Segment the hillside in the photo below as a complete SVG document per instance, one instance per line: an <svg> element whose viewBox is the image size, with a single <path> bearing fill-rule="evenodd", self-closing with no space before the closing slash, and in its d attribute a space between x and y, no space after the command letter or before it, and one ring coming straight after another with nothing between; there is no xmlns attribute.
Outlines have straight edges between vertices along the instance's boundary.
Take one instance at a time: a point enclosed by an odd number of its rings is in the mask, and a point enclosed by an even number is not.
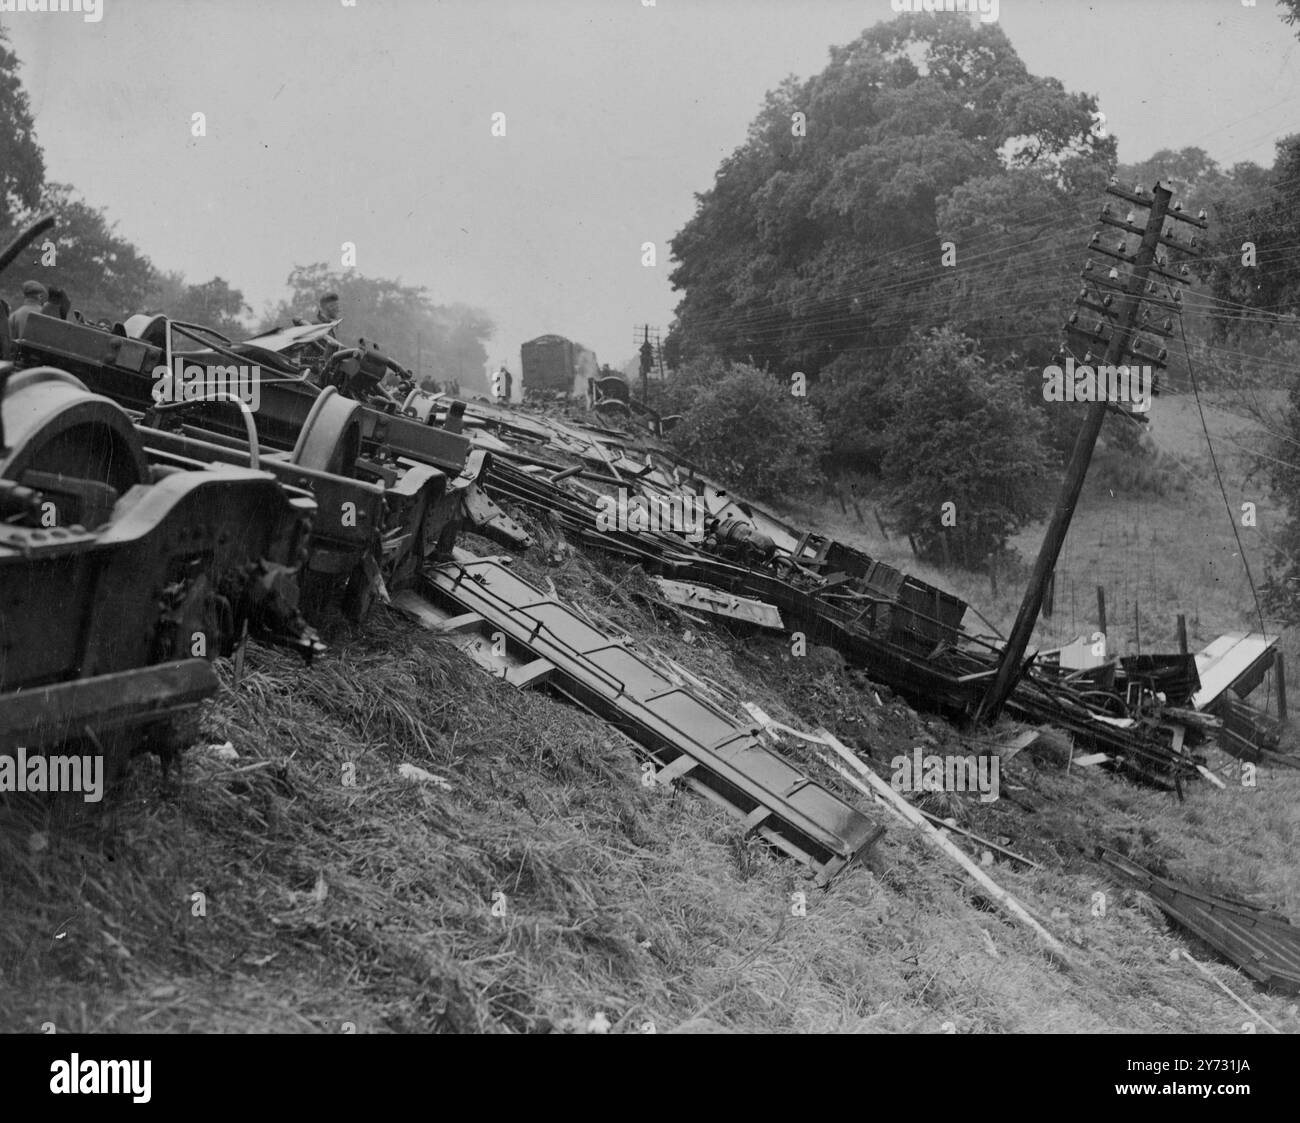
<svg viewBox="0 0 1300 1123"><path fill-rule="evenodd" d="M21 808L1 830L0 1028L117 1031L522 1032L609 1031L1086 1032L1238 1032L1244 1012L1173 952L1183 946L1204 961L1210 952L1170 932L1152 906L1108 878L1089 856L1097 844L1300 917L1300 879L1292 863L1300 777L1261 769L1256 788L1193 786L1185 803L1053 756L1022 754L1003 770L1003 799L985 806L974 796L927 797L929 807L1041 865L1038 871L999 855L988 870L1077 955L1077 971L1054 967L1035 942L909 831L871 810L889 829L865 867L849 869L825 892L701 798L642 786L637 754L607 727L562 701L492 681L442 639L381 608L363 631L330 630L331 653L311 668L255 647L240 681L204 712L196 745L165 778L153 758L138 761L112 811L69 826ZM923 743L959 749L960 737L941 722L923 719L822 648L795 660L781 641L706 631L650 604L641 572L567 553L557 566L536 548L516 563L523 573L623 626L634 636L795 726L827 725L888 778L890 757ZM1300 1030L1294 1003L1260 993L1227 965L1209 969L1283 1032ZM783 750L858 805L865 802L796 745ZM1083 540L1106 518L1093 495L1082 515ZM439 779L411 782L397 772L407 762ZM1238 763L1215 755L1222 774L1235 781ZM1108 894L1104 916L1093 915L1095 892Z"/></svg>

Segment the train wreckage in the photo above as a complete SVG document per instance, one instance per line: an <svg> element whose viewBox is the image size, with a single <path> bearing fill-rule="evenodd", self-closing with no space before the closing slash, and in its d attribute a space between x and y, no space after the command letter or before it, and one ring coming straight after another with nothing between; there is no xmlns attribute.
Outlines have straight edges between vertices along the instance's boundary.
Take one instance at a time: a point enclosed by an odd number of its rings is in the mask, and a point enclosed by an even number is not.
<svg viewBox="0 0 1300 1123"><path fill-rule="evenodd" d="M409 371L374 347L340 348L326 358L313 346L330 325L282 328L242 341L162 316L134 316L110 330L34 313L0 372L0 753L78 742L115 746L119 755L168 742L173 718L217 691L211 659L236 652L251 636L312 655L324 649L315 630L331 604L359 622L379 600L446 636L489 671L522 688L541 684L603 718L653 764L659 781L689 785L827 881L868 850L884 829L759 739L764 727L722 690L510 571L508 557L475 556L458 545L468 530L511 552L533 546L535 533L642 567L667 604L697 620L762 629L830 647L914 705L962 723L976 718L1006 660L1008 642L962 600L843 543L797 527L728 491L662 440L656 418L616 430L586 418L418 390ZM1289 765L1274 724L1242 702L1271 668L1284 686L1276 636L1225 636L1199 654L1082 660L1072 647L1018 658L1003 709L1017 720L1066 730L1080 755L1170 791L1199 776L1216 781L1199 749L1210 737L1236 756ZM257 410L237 391L160 393L157 372L257 367ZM49 223L33 226L0 261L5 265ZM500 632L508 643L502 655L484 637Z"/></svg>

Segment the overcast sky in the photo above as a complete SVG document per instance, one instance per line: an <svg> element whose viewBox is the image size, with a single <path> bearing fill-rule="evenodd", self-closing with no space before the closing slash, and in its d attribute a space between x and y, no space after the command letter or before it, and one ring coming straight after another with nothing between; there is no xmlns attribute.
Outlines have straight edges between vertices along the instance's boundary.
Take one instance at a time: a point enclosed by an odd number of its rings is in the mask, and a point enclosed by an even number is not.
<svg viewBox="0 0 1300 1123"><path fill-rule="evenodd" d="M631 355L634 323L668 326L677 298L668 285L667 242L694 211L694 193L708 188L720 160L740 144L767 91L789 73L805 78L825 67L829 50L893 14L888 0L612 0L356 0L105 0L98 24L71 13L16 13L0 17L18 54L51 180L71 183L162 269L183 271L195 283L219 274L241 290L257 312L283 296L290 267L324 259L338 267L342 242L355 242L361 272L427 286L436 301L481 305L499 325L489 356L517 367L520 342L549 331L573 337L616 366ZM1030 71L1096 94L1126 163L1161 149L1199 145L1224 165L1247 159L1271 166L1274 141L1300 128L1297 41L1270 0L1251 8L1236 0L1000 0L998 21ZM641 265L641 244L661 247L656 268ZM191 137L191 114L207 116L207 137ZM491 136L491 114L506 114L506 137Z"/></svg>

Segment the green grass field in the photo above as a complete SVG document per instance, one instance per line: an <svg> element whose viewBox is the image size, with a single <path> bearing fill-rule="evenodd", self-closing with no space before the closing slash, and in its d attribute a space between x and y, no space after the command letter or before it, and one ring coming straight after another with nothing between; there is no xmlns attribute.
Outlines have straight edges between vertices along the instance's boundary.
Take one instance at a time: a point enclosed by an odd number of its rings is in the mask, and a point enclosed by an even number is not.
<svg viewBox="0 0 1300 1123"><path fill-rule="evenodd" d="M1164 394L1155 400L1148 438L1160 454L1155 467L1135 471L1106 449L1099 448L1057 566L1054 616L1040 619L1033 643L1048 649L1098 627L1096 586L1105 587L1110 649L1124 655L1136 652L1139 639L1142 651L1177 651L1176 616L1186 616L1190 646L1194 651L1229 630L1260 630L1260 619L1223 498L1217 485L1197 409L1190 395ZM905 539L884 537L871 513L878 500L863 483L859 484L861 520L850 506L846 513L834 498L788 505L786 513L965 599L1006 634L1014 620L1046 523L1033 525L1011 540L1025 562L1019 572L1004 574L995 595L987 576L937 568L915 559ZM1280 509L1271 499L1248 449L1261 448L1250 420L1210 402L1205 415L1250 572L1257 586L1262 582ZM1300 637L1283 630L1281 647L1300 665ZM1241 526L1243 501L1256 504L1255 527ZM1265 615L1271 633L1279 630Z"/></svg>

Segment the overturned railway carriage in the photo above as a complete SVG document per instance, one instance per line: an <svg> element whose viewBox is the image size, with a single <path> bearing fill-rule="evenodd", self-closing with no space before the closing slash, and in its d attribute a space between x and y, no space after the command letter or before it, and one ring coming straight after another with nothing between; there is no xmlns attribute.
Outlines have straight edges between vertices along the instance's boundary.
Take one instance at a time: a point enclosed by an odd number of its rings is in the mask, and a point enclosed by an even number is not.
<svg viewBox="0 0 1300 1123"><path fill-rule="evenodd" d="M915 705L961 721L973 715L997 669L1001 640L966 631L966 603L844 544L797 529L752 504L737 501L659 441L550 420L503 419L494 414L469 420L488 429L498 464L488 486L500 501L531 506L575 543L640 564L648 573L701 589L701 606L711 598L723 606L728 596L749 602L749 609L776 610L784 630L832 647ZM1163 718L1158 705L1137 705L1131 715L1123 697L1110 698L1125 712L1121 718L1075 687L1034 666L1031 658L1023 667L1007 707L1017 718L1066 728L1083 750L1109 753L1120 768L1155 785L1173 789L1204 765L1181 747L1175 726ZM665 529L627 530L600 526L601 502L614 488L650 498L682 497L700 503L716 528L702 543Z"/></svg>
<svg viewBox="0 0 1300 1123"><path fill-rule="evenodd" d="M211 338L208 346L184 353L183 362L204 369L251 363L259 370L259 402L254 429L258 463L287 485L304 488L316 495L319 511L306 564L304 594L309 610L336 596L350 617L362 619L374 598L407 585L423 561L447 556L465 520L509 532L508 521L482 492L479 483L491 466L490 454L474 451L465 436L385 402L380 408L347 397L332 386L321 388L274 348L294 344L292 335L281 340L265 339L242 344ZM201 339L213 333L157 318L136 338L34 314L16 348L19 364L57 362L137 415L142 440L153 455L179 465L201 462L249 463L249 428L245 416L229 402L201 400L160 408L155 398L155 368L166 368L172 327Z"/></svg>
<svg viewBox="0 0 1300 1123"><path fill-rule="evenodd" d="M290 647L309 658L324 647L298 610L298 575L317 505L308 492L283 486L271 474L244 467L162 464L151 459L127 413L64 370L37 364L20 372L10 362L0 362L0 754L38 752L71 742L90 745L114 767L129 751L146 746L170 748L174 721L218 688L210 658L232 653L247 635ZM0 253L0 272L53 223L48 217L33 224Z"/></svg>
<svg viewBox="0 0 1300 1123"><path fill-rule="evenodd" d="M144 743L165 743L173 717L215 691L218 682L207 659L232 652L245 632L310 655L323 648L297 609L297 567L305 552L315 503L307 493L282 487L270 473L236 467L184 468L152 463L135 429L122 409L63 371L40 367L18 373L0 368L0 729L0 751L6 754L87 739L114 757Z"/></svg>
<svg viewBox="0 0 1300 1123"><path fill-rule="evenodd" d="M171 350L165 322L149 321L151 339L120 335L35 315L18 348L19 361L27 364L57 359L134 410L135 426L119 408L119 425L161 472L183 474L206 466L257 463L284 489L309 488L320 509L312 540L302 548L308 582L353 584L360 567L378 562L380 588L387 584L402 607L424 619L437 610L415 590L442 599L440 572L420 567L448 555L462 519L516 547L529 541L479 486L491 463L491 450L475 447L458 431L464 406L457 402L409 401L400 409L371 407L312 384L265 346L219 343L209 352L187 352L184 361L200 365L255 357L275 373L264 383L257 419L261 432L248 437L245 417L228 403L199 400L173 410L155 408L153 373ZM824 882L868 848L880 833L860 814L758 743L747 723L726 717L691 687L673 683L610 640L568 647L557 638L552 657L571 660L561 692L605 717L673 775L746 820L747 827L812 866ZM611 694L587 692L592 674L608 686L610 673L601 660L630 659L636 674ZM359 517L351 523L379 531L368 536L336 517L336 507L350 504ZM556 603L555 609L573 630L587 627ZM488 567L498 581L519 583L503 569ZM538 621L528 617L534 643Z"/></svg>

